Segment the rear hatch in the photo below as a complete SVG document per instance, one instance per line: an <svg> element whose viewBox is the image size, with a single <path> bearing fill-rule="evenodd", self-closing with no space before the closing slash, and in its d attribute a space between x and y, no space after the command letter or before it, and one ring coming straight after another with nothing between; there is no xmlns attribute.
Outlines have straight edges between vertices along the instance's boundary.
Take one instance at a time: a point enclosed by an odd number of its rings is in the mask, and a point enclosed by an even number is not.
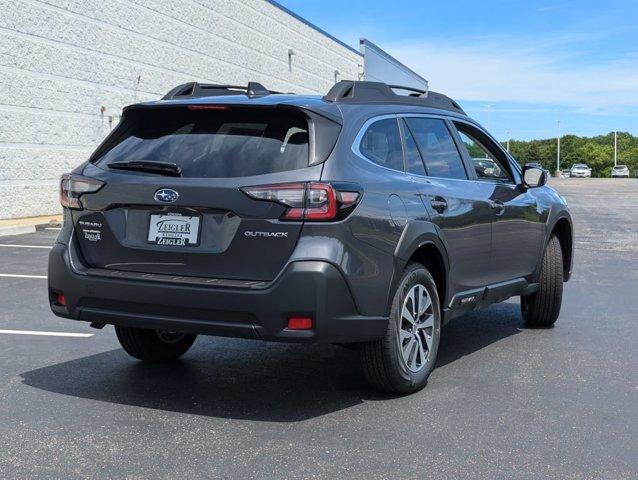
<svg viewBox="0 0 638 480"><path fill-rule="evenodd" d="M104 182L104 186L95 193L81 195L81 210L72 210L78 244L87 266L95 268L168 275L247 280L271 280L280 272L292 254L301 231L302 221L280 221L286 206L249 197L240 188L249 186L314 181L321 179L322 164L334 145L340 129L338 124L310 112L293 108L198 105L191 104L129 109L116 129L98 149L81 174ZM158 165L169 165L169 169L153 170Z"/></svg>

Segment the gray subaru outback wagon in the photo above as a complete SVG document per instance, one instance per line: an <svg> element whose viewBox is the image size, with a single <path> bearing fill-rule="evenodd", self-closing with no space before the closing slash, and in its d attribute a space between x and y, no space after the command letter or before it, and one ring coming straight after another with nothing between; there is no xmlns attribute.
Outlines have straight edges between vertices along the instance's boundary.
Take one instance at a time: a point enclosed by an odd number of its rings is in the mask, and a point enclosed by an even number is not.
<svg viewBox="0 0 638 480"><path fill-rule="evenodd" d="M329 342L358 347L365 376L378 389L406 394L422 388L434 366L443 323L472 310L519 295L524 323L542 328L554 324L560 312L563 283L569 279L572 267L573 227L566 201L546 185L546 171L533 166L521 167L480 125L468 118L456 102L441 94L371 82L341 81L324 96L277 94L254 82L242 87L192 83L178 86L161 100L127 107L120 123L86 162L61 179L60 197L64 210L64 225L49 258L49 301L55 315L91 323L96 329L112 323L122 347L132 356L145 361L169 361L184 355L199 334L290 342Z"/></svg>

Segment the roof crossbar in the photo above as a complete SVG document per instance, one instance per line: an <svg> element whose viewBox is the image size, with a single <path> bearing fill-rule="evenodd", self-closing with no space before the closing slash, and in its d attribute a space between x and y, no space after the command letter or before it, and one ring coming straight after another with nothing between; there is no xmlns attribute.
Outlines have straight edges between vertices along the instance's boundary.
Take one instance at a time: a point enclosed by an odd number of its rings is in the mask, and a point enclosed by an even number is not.
<svg viewBox="0 0 638 480"><path fill-rule="evenodd" d="M270 91L258 82L249 82L247 86L226 85L214 84L205 84L195 82L191 82L179 85L170 90L161 100L168 100L182 98L195 98L215 96L221 96L236 95L241 93L245 93L249 97L265 96L275 92Z"/></svg>
<svg viewBox="0 0 638 480"><path fill-rule="evenodd" d="M390 85L380 82L343 80L335 84L323 98L327 101L341 103L376 103L416 105L451 111L465 115L465 113L456 101L442 94L406 86ZM392 90L403 90L414 93L410 95L399 95Z"/></svg>

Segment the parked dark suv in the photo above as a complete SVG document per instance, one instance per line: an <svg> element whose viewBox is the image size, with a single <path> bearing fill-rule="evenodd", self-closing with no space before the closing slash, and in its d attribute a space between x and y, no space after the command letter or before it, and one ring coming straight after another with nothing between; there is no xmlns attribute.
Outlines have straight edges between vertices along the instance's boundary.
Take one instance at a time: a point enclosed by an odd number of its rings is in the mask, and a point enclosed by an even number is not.
<svg viewBox="0 0 638 480"><path fill-rule="evenodd" d="M524 322L532 326L551 326L559 315L563 285L572 269L572 222L565 201L546 185L546 171L532 166L522 167L452 100L441 94L370 82L341 81L325 97L276 94L253 82L245 88L194 83L178 86L159 101L127 107L118 126L87 161L60 181L65 223L49 259L49 294L52 311L58 316L90 322L97 329L112 323L123 348L138 360L165 361L181 357L201 334L290 342L328 342L358 346L365 375L375 387L392 392L413 392L423 387L435 363L442 325L457 315L520 295Z"/></svg>

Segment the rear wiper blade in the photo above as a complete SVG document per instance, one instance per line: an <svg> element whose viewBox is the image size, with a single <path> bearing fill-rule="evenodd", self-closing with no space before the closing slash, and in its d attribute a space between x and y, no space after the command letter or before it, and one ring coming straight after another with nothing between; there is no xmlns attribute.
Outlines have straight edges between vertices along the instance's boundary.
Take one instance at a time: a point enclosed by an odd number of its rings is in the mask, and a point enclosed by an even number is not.
<svg viewBox="0 0 638 480"><path fill-rule="evenodd" d="M145 160L135 160L133 161L119 161L108 164L108 167L112 169L128 170L172 176L181 176L181 167L174 163Z"/></svg>

